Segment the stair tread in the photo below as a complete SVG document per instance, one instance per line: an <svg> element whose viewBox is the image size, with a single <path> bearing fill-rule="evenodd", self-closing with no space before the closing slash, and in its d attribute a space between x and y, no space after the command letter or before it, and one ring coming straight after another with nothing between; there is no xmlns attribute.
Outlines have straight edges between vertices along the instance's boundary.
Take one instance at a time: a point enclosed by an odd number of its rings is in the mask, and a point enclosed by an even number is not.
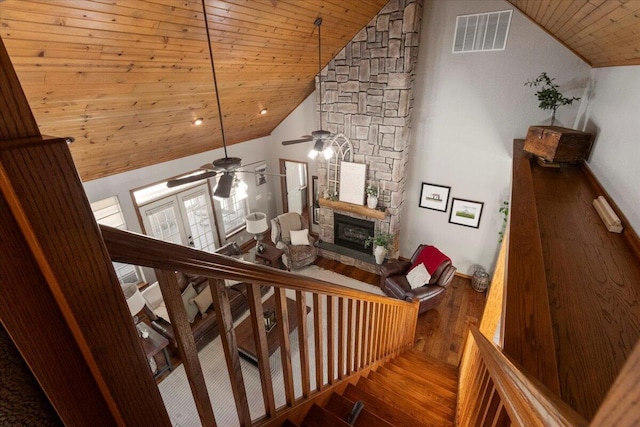
<svg viewBox="0 0 640 427"><path fill-rule="evenodd" d="M380 418L385 420L393 425L397 427L413 427L424 424L394 404L390 404L367 392L349 383L346 388L343 394L345 397L353 401L361 400L365 403L365 407Z"/></svg>
<svg viewBox="0 0 640 427"><path fill-rule="evenodd" d="M405 357L412 358L420 360L427 362L431 365L439 366L440 368L449 372L457 378L458 372L458 367L426 354L421 352L414 349L411 349L406 352L402 353L399 357Z"/></svg>
<svg viewBox="0 0 640 427"><path fill-rule="evenodd" d="M429 425L447 425L453 423L453 416L447 416L425 407L410 396L405 396L389 389L386 385L371 381L367 378L361 377L358 382L357 386L367 392L390 404L398 407L412 414L412 416L420 421L420 425L428 424Z"/></svg>
<svg viewBox="0 0 640 427"><path fill-rule="evenodd" d="M309 410L301 424L301 427L322 427L330 425L330 426L343 427L349 427L349 424L327 410L314 403Z"/></svg>
<svg viewBox="0 0 640 427"><path fill-rule="evenodd" d="M410 374L419 375L423 380L423 382L439 384L439 385L457 393L458 383L457 375L453 376L449 371L441 369L435 366L430 369L418 369L424 366L421 364L416 364L415 360L397 357L390 363L383 366L398 370L402 370Z"/></svg>
<svg viewBox="0 0 640 427"><path fill-rule="evenodd" d="M339 418L343 420L347 420L356 402L336 393L333 393L325 406L325 409L333 413ZM393 427L393 425L369 411L368 406L365 401L364 409L360 413L354 425L357 427L362 426Z"/></svg>
<svg viewBox="0 0 640 427"><path fill-rule="evenodd" d="M375 371L375 373L398 383L398 385L405 387L412 387L416 389L421 393L438 401L447 404L455 404L457 394L455 390L451 390L436 383L430 382L413 373L405 371L401 372L397 372L390 367L384 366Z"/></svg>
<svg viewBox="0 0 640 427"><path fill-rule="evenodd" d="M441 374L430 372L424 372L417 370L415 366L410 369L401 365L391 363L383 366L385 370L379 372L385 372L389 371L395 374L411 380L412 382L417 383L427 388L436 390L444 395L457 394L458 386L457 382L453 382L446 378L442 378Z"/></svg>
<svg viewBox="0 0 640 427"><path fill-rule="evenodd" d="M412 404L438 415L445 419L453 419L455 412L455 400L450 400L442 398L432 393L427 392L420 387L413 386L409 383L400 384L399 378L391 379L375 372L371 372L367 379L385 388L390 392L395 393L399 398L403 398Z"/></svg>

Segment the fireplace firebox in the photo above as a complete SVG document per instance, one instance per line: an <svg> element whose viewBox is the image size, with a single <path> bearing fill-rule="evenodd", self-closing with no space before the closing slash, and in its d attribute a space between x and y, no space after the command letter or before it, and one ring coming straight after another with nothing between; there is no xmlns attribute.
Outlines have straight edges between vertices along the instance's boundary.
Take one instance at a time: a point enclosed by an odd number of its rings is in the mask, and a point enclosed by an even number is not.
<svg viewBox="0 0 640 427"><path fill-rule="evenodd" d="M374 230L375 224L371 221L355 218L340 214L334 212L334 244L359 251L370 255L372 248L365 248L364 244L367 238L374 235Z"/></svg>

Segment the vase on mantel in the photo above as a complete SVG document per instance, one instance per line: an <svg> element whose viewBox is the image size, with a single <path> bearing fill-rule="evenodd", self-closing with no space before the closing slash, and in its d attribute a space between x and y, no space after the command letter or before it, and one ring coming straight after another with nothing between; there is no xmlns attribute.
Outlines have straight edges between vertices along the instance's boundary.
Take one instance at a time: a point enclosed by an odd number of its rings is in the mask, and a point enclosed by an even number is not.
<svg viewBox="0 0 640 427"><path fill-rule="evenodd" d="M368 196L367 199L367 207L371 209L375 209L377 205L378 201L378 198L375 196Z"/></svg>
<svg viewBox="0 0 640 427"><path fill-rule="evenodd" d="M374 250L374 254L375 258L377 264L381 264L385 261L384 260L387 253L387 249L383 246L375 246Z"/></svg>

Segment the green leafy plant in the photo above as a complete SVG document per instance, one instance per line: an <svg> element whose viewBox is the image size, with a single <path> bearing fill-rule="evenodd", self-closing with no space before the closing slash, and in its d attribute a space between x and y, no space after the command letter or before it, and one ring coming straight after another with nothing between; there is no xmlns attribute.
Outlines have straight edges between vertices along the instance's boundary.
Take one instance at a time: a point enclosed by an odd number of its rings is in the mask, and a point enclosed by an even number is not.
<svg viewBox="0 0 640 427"><path fill-rule="evenodd" d="M377 197L378 193L378 189L372 185L368 185L365 190L365 191L368 196Z"/></svg>
<svg viewBox="0 0 640 427"><path fill-rule="evenodd" d="M558 90L559 85L553 83L555 79L548 76L546 72L542 72L538 77L525 83L525 86L534 87L540 89L536 92L536 96L539 102L539 108L552 111L551 125L553 125L555 121L556 112L559 107L565 105L571 105L574 101L578 101L582 98L577 97L567 98Z"/></svg>
<svg viewBox="0 0 640 427"><path fill-rule="evenodd" d="M498 234L499 234L499 240L500 244L503 241L506 229L508 216L509 212L509 201L505 200L504 199L503 204L499 209L499 213L503 214L503 222L501 230Z"/></svg>
<svg viewBox="0 0 640 427"><path fill-rule="evenodd" d="M378 246L384 246L387 250L391 250L395 236L391 234L387 233L380 233L375 236L370 236L365 240L364 244L368 249L372 244Z"/></svg>

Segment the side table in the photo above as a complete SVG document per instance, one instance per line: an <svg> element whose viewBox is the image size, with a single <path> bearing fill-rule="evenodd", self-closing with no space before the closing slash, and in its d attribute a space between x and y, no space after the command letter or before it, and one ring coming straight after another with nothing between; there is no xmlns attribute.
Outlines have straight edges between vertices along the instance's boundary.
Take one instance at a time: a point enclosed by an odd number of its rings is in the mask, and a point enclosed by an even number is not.
<svg viewBox="0 0 640 427"><path fill-rule="evenodd" d="M255 256L256 260L262 260L265 264L268 263L271 267L276 268L280 268L280 260L282 255L284 251L273 246L269 245L264 245L264 249L261 253L256 251Z"/></svg>
<svg viewBox="0 0 640 427"><path fill-rule="evenodd" d="M146 338L140 337L143 348L148 359L154 358L155 355L161 352L163 353L165 361L165 365L159 369L153 374L156 379L166 371L172 371L173 367L171 361L167 348L169 343L168 339L143 322L139 322L136 326L140 334L145 333L149 334Z"/></svg>

